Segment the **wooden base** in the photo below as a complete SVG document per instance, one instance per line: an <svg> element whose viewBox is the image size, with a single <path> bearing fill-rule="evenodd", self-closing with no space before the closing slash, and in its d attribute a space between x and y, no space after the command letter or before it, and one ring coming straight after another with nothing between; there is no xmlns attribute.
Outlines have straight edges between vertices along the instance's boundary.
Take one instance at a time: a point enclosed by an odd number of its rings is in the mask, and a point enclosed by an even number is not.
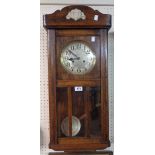
<svg viewBox="0 0 155 155"><path fill-rule="evenodd" d="M109 151L100 151L96 152L75 152L77 153L69 152L60 152L62 153L54 152L47 154L49 155L113 155L113 152Z"/></svg>

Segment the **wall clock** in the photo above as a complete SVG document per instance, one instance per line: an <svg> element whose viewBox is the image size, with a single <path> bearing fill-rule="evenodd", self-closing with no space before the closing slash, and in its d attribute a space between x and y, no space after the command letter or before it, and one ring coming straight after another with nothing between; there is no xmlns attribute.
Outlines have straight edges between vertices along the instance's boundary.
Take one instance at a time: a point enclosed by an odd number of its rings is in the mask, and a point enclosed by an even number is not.
<svg viewBox="0 0 155 155"><path fill-rule="evenodd" d="M104 149L110 146L109 135L109 123L108 100L108 74L107 57L108 31L111 26L111 15L103 14L96 10L94 10L87 6L75 5L73 6L68 6L51 14L44 15L44 26L47 30L48 36L48 70L49 92L49 102L50 124L50 139L49 148L59 151L86 151Z"/></svg>

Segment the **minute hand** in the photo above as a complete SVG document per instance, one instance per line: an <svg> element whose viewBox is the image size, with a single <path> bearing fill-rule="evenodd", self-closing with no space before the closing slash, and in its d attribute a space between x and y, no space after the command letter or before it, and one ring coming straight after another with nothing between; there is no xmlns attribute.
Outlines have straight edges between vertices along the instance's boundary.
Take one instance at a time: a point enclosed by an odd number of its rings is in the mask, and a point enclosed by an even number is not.
<svg viewBox="0 0 155 155"><path fill-rule="evenodd" d="M72 52L72 56L73 55L77 58L79 57L70 50L68 50L71 54Z"/></svg>

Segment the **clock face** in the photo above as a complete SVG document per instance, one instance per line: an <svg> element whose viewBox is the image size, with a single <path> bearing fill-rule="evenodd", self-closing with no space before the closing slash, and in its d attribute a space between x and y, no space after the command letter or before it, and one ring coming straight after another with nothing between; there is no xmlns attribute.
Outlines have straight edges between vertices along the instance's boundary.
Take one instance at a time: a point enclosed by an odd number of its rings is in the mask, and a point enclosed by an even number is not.
<svg viewBox="0 0 155 155"><path fill-rule="evenodd" d="M94 53L90 47L84 43L79 41L77 41L69 44L65 47L63 48L60 59L61 63L65 70L67 70L69 73L82 75L87 73L91 71L94 67L96 62L96 57Z"/></svg>

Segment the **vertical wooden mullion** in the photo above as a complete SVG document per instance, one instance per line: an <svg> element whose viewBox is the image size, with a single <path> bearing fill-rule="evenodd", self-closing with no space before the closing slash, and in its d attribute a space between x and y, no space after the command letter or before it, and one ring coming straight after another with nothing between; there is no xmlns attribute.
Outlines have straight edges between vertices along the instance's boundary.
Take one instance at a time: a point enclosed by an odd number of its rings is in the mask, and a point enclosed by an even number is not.
<svg viewBox="0 0 155 155"><path fill-rule="evenodd" d="M109 115L108 98L108 30L106 29L102 29L101 32L101 131L102 129L101 133L104 141L108 142L109 140Z"/></svg>
<svg viewBox="0 0 155 155"><path fill-rule="evenodd" d="M69 126L69 136L72 136L72 96L71 87L68 87L68 116L69 124L68 122Z"/></svg>
<svg viewBox="0 0 155 155"><path fill-rule="evenodd" d="M56 103L56 70L55 53L55 30L48 30L48 81L49 87L48 85L49 91L49 111L50 119L49 117L50 123L50 144L57 144L57 124Z"/></svg>

